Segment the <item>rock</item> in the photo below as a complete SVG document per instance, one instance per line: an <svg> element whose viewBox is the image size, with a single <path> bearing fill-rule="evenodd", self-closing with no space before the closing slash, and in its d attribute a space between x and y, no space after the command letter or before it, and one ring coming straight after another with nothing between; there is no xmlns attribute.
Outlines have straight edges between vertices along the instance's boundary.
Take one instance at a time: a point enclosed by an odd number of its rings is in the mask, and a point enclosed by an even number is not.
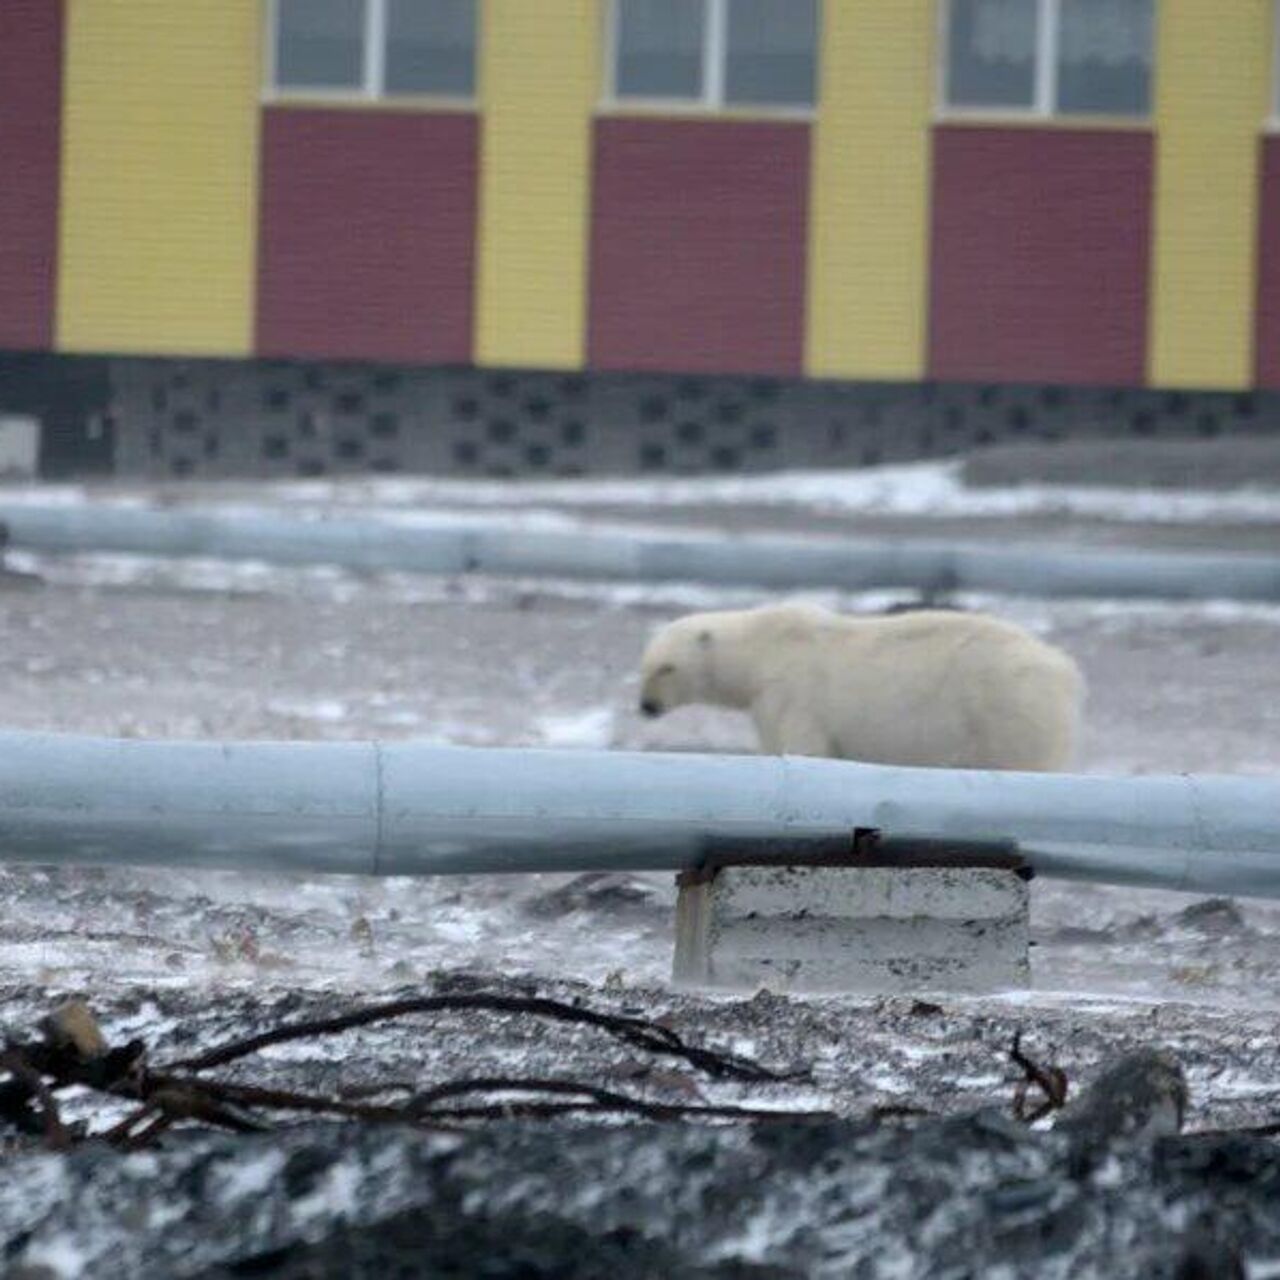
<svg viewBox="0 0 1280 1280"><path fill-rule="evenodd" d="M925 594L916 599L892 602L881 610L882 614L889 616L924 610L964 611L964 607L940 597Z"/></svg>
<svg viewBox="0 0 1280 1280"><path fill-rule="evenodd" d="M0 520L0 589L25 588L43 585L43 578L38 574L14 569L5 563L5 558L10 536L9 526Z"/></svg>
<svg viewBox="0 0 1280 1280"><path fill-rule="evenodd" d="M1068 1137L1073 1169L1080 1174L1088 1171L1117 1142L1143 1143L1164 1136L1180 1133L1188 1102L1188 1090L1182 1066L1174 1056L1159 1049L1144 1049L1122 1056L1106 1066L1085 1092L1063 1110L1053 1130Z"/></svg>
<svg viewBox="0 0 1280 1280"><path fill-rule="evenodd" d="M48 1042L55 1047L72 1048L80 1058L89 1059L101 1057L108 1052L109 1046L99 1027L95 1016L84 1001L76 999L66 1001L53 1010L43 1022L43 1029Z"/></svg>
<svg viewBox="0 0 1280 1280"><path fill-rule="evenodd" d="M523 904L524 913L539 919L558 919L578 911L606 914L635 914L655 905L658 894L656 886L638 876L611 872L588 872L575 877L567 883L529 898Z"/></svg>
<svg viewBox="0 0 1280 1280"><path fill-rule="evenodd" d="M430 1134L388 1127L313 1124L245 1138L174 1131L159 1148L123 1157L93 1144L59 1155L9 1157L0 1186L0 1249L9 1275L39 1275L37 1268L74 1259L80 1275L116 1274L138 1280L251 1275L286 1280L401 1276L664 1280L777 1280L815 1276L1106 1276L1111 1280L1240 1275L1235 1264L1280 1252L1280 1216L1275 1211L1280 1149L1260 1140L1169 1138L1156 1158L1132 1145L1116 1149L1107 1180L1081 1181L1068 1178L1062 1142L990 1111L918 1122L816 1121L724 1128L656 1124L604 1126L502 1122L471 1133Z"/></svg>
<svg viewBox="0 0 1280 1280"><path fill-rule="evenodd" d="M1238 1250L1208 1236L1197 1233L1183 1243L1180 1253L1174 1264L1173 1280L1246 1280L1247 1273Z"/></svg>
<svg viewBox="0 0 1280 1280"><path fill-rule="evenodd" d="M1183 926L1212 937L1219 937L1230 934L1243 932L1246 928L1243 913L1235 900L1223 897L1213 897L1194 903L1177 913L1175 920Z"/></svg>

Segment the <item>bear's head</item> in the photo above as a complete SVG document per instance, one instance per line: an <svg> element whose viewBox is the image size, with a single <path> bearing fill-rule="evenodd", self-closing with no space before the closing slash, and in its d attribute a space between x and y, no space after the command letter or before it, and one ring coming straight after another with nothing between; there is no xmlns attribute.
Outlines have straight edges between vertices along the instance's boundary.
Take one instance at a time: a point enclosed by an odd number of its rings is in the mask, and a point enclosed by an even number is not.
<svg viewBox="0 0 1280 1280"><path fill-rule="evenodd" d="M642 658L639 708L645 716L657 717L679 706L708 700L714 635L705 617L693 616L674 621L661 629L651 639Z"/></svg>

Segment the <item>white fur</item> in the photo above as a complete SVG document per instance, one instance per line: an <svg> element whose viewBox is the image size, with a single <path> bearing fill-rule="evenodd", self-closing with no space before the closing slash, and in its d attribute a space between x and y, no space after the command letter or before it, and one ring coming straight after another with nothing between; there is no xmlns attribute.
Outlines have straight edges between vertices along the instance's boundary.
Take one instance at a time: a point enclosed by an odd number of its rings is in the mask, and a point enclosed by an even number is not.
<svg viewBox="0 0 1280 1280"><path fill-rule="evenodd" d="M692 614L665 626L652 639L643 657L641 701L655 715L692 702L746 710L755 723L762 749L769 754L825 756L896 765L1048 771L1065 769L1073 759L1084 691L1081 675L1071 657L1011 623L983 614L925 609L891 616L848 617L810 606L786 604L748 610Z"/></svg>

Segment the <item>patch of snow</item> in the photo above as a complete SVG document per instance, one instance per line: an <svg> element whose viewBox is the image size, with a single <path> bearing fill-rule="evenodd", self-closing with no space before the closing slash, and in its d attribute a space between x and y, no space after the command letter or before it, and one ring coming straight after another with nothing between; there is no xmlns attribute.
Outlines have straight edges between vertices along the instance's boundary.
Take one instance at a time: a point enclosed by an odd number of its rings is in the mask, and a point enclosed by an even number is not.
<svg viewBox="0 0 1280 1280"><path fill-rule="evenodd" d="M230 1165L218 1166L218 1195L225 1203L233 1203L246 1197L258 1195L267 1191L277 1180L286 1163L284 1154L275 1150L264 1153L255 1161L243 1161Z"/></svg>
<svg viewBox="0 0 1280 1280"><path fill-rule="evenodd" d="M960 461L936 461L854 470L795 471L736 477L655 478L536 481L487 481L431 478L264 485L263 494L278 503L301 504L356 502L381 506L437 504L447 507L512 508L543 504L642 507L750 504L802 508L821 513L936 517L1013 516L1065 514L1136 523L1226 522L1245 523L1280 521L1280 490L1247 487L1232 491L1176 490L1031 484L990 488L966 488ZM432 518L445 519L438 509Z"/></svg>
<svg viewBox="0 0 1280 1280"><path fill-rule="evenodd" d="M93 504L123 508L146 508L156 505L148 493L132 493L121 490L92 489L83 485L36 483L7 485L0 488L0 504L9 505L75 507Z"/></svg>
<svg viewBox="0 0 1280 1280"><path fill-rule="evenodd" d="M177 1019L162 1012L153 1000L145 1000L133 1015L114 1018L104 1025L104 1032L111 1043L122 1043L135 1038L144 1038L149 1041L170 1031L178 1025Z"/></svg>
<svg viewBox="0 0 1280 1280"><path fill-rule="evenodd" d="M328 723L340 723L348 717L347 705L338 700L326 699L312 701L280 699L274 699L267 702L265 709L269 715Z"/></svg>
<svg viewBox="0 0 1280 1280"><path fill-rule="evenodd" d="M359 1203L358 1194L363 1184L363 1172L356 1162L336 1164L329 1169L315 1190L305 1197L294 1201L293 1210L300 1219L316 1217L349 1217L355 1213Z"/></svg>
<svg viewBox="0 0 1280 1280"><path fill-rule="evenodd" d="M708 1260L721 1261L733 1260L762 1265L772 1256L776 1248L792 1238L801 1227L789 1205L785 1212L771 1206L751 1216L737 1235L728 1237L708 1252Z"/></svg>
<svg viewBox="0 0 1280 1280"><path fill-rule="evenodd" d="M1003 1076L999 1074L982 1074L980 1075L958 1075L951 1080L952 1086L957 1089L974 1090L982 1090L994 1088L1003 1082Z"/></svg>
<svg viewBox="0 0 1280 1280"><path fill-rule="evenodd" d="M574 712L545 714L537 720L536 729L545 746L557 748L605 748L611 745L613 736L614 716L612 708L604 706Z"/></svg>
<svg viewBox="0 0 1280 1280"><path fill-rule="evenodd" d="M394 728L414 728L423 725L423 718L419 713L409 710L393 710L379 711L376 715L378 724Z"/></svg>
<svg viewBox="0 0 1280 1280"><path fill-rule="evenodd" d="M1280 1089L1274 1080L1269 1081L1230 1070L1213 1072L1207 1079L1214 1096L1224 1098L1250 1098L1273 1097L1280 1093Z"/></svg>
<svg viewBox="0 0 1280 1280"><path fill-rule="evenodd" d="M47 1239L35 1240L25 1251L23 1260L30 1273L36 1275L44 1273L52 1280L74 1280L90 1273L96 1260L93 1255L80 1247L66 1234Z"/></svg>
<svg viewBox="0 0 1280 1280"><path fill-rule="evenodd" d="M883 1093L894 1094L902 1094L910 1091L911 1085L904 1077L886 1069L878 1069L867 1074L865 1080L869 1086Z"/></svg>
<svg viewBox="0 0 1280 1280"><path fill-rule="evenodd" d="M1280 521L1280 489L1259 487L1211 490L1035 484L970 489L963 482L963 463L952 459L848 470L802 470L742 476L497 481L427 477L370 479L365 477L241 485L236 492L251 494L254 505L287 506L306 518L324 518L346 512L390 517L401 523L432 526L479 522L464 510L520 510L521 528L553 531L579 527L579 522L562 511L537 511L536 507L610 506L626 508L756 505L807 509L816 513L929 517L1008 517L1051 514L1089 517L1128 523L1267 523ZM21 485L0 492L0 504L205 509L231 514L247 509L249 502L219 500L216 486L197 486L178 495L145 488Z"/></svg>
<svg viewBox="0 0 1280 1280"><path fill-rule="evenodd" d="M440 940L452 945L475 944L483 940L485 933L485 920L476 913L450 919L439 919L434 922L434 931Z"/></svg>
<svg viewBox="0 0 1280 1280"><path fill-rule="evenodd" d="M492 516L485 512L443 509L427 510L417 509L405 510L391 506L371 509L370 513L386 523L408 528L488 528L493 524ZM581 530L586 522L582 518L565 512L527 508L504 516L503 523L526 532L575 532ZM331 512L340 519L345 513Z"/></svg>

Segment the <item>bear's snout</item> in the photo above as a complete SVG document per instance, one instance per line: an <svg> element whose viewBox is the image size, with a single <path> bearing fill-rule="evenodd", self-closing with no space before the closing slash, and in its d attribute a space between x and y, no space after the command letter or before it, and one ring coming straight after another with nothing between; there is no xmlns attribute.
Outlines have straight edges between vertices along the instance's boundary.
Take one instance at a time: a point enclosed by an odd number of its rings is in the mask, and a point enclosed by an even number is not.
<svg viewBox="0 0 1280 1280"><path fill-rule="evenodd" d="M662 706L656 699L649 697L644 697L640 702L640 711L646 717L655 718L661 715L663 710Z"/></svg>

